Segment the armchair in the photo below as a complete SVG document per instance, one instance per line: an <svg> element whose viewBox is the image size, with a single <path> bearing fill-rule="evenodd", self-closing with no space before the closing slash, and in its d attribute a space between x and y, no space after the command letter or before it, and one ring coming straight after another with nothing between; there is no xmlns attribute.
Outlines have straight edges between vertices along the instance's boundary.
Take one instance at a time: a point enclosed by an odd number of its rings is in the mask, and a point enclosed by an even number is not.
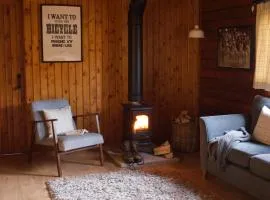
<svg viewBox="0 0 270 200"><path fill-rule="evenodd" d="M95 148L99 148L100 152L100 162L103 166L103 152L102 145L104 142L100 129L99 113L92 113L85 115L81 115L73 116L73 122L75 126L76 124L77 118L94 117L96 118L97 133L89 132L82 135L57 135L55 132L55 122L59 119L51 119L45 120L42 111L45 109L57 109L65 107L69 105L68 101L64 100L46 100L44 101L38 101L32 102L31 107L33 118L32 126L33 130L31 145L29 153L29 162L32 162L32 152L35 145L48 147L54 150L57 161L58 176L61 177L62 175L61 160L60 156L62 155L84 150ZM53 138L47 137L45 123L51 123L52 130L53 134Z"/></svg>

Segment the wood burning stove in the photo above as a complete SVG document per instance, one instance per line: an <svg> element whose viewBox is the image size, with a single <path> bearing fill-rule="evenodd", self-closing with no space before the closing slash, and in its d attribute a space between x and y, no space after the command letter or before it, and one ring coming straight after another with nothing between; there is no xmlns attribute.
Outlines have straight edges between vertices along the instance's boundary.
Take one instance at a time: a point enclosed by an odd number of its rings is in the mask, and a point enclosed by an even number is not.
<svg viewBox="0 0 270 200"><path fill-rule="evenodd" d="M123 104L124 114L124 128L123 126L124 134L124 139L127 140L133 140L137 141L138 150L142 152L145 152L152 153L153 149L152 136L152 107L148 105L144 104L140 104L136 105L132 104Z"/></svg>
<svg viewBox="0 0 270 200"><path fill-rule="evenodd" d="M124 122L124 140L136 140L138 143L138 150L145 152L152 152L153 148L153 143L151 142L152 132L152 106L147 105L143 103L143 38L143 16L147 0L130 0L129 10L128 17L128 59L129 57L128 66L128 97L129 103L123 104Z"/></svg>

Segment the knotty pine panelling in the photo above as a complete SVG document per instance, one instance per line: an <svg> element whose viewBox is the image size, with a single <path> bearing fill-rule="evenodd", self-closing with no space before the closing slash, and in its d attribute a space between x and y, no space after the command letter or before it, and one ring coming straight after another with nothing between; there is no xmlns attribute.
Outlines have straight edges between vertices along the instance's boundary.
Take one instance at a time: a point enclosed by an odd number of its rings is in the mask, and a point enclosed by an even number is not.
<svg viewBox="0 0 270 200"><path fill-rule="evenodd" d="M23 89L18 87L19 85L17 78L22 73L23 65L22 39L22 6L20 0L12 0L8 1L0 1L0 24L1 28L0 35L0 153L5 153L18 152L27 145L27 137L25 137L25 125L23 115ZM20 86L23 86L22 81Z"/></svg>
<svg viewBox="0 0 270 200"><path fill-rule="evenodd" d="M206 35L206 38L201 43L201 61L200 84L200 114L203 115L215 114L238 113L242 112L249 113L251 102L255 93L261 93L258 91L254 91L252 88L254 72L254 62L251 67L251 70L227 69L217 68L217 29L220 27L229 26L248 25L255 26L255 15L257 14L251 12L251 0L245 0L237 1L219 0L215 1L209 0L202 0L202 25Z"/></svg>
<svg viewBox="0 0 270 200"><path fill-rule="evenodd" d="M171 120L175 117L179 115L180 111L184 109L189 111L191 115L197 116L198 104L198 71L199 61L198 40L188 39L188 33L190 29L194 27L194 23L199 21L199 15L198 1L194 0L154 0L150 0L145 12L144 25L144 87L145 101L154 105L154 137L160 142L170 138L171 128Z"/></svg>
<svg viewBox="0 0 270 200"><path fill-rule="evenodd" d="M70 101L74 114L82 114L90 112L101 112L102 128L105 138L105 143L111 145L119 145L122 139L122 103L127 103L128 67L128 41L127 22L128 0L23 0L24 23L25 71L26 86L25 97L28 104L35 100L59 98L65 98ZM187 36L189 30L198 19L198 0L149 0L145 13L144 26L144 87L145 101L154 106L155 111L154 132L155 138L159 141L170 138L170 120L183 109L188 109L195 116L197 112L198 64L198 42L194 40L189 40ZM42 63L40 58L41 54L40 27L40 4L53 4L82 5L83 17L83 48L84 60L80 63ZM92 124L89 120L78 122L88 127Z"/></svg>
<svg viewBox="0 0 270 200"><path fill-rule="evenodd" d="M68 99L73 110L74 114L85 114L91 112L101 112L102 127L107 144L121 141L122 120L121 103L128 101L127 100L127 20L128 0L114 0L116 1L105 0L24 0L25 50L26 97L28 104L36 100L62 98ZM83 58L83 62L73 63L42 63L40 58L41 54L40 19L40 4L51 4L82 5ZM91 120L79 121L79 125L89 128L91 124Z"/></svg>

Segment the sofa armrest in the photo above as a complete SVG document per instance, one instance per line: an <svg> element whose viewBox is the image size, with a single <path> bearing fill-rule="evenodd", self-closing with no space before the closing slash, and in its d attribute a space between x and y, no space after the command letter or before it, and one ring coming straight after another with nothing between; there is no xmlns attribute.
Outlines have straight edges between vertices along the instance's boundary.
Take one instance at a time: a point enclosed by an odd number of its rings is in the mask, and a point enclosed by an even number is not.
<svg viewBox="0 0 270 200"><path fill-rule="evenodd" d="M225 131L232 130L236 130L240 128L241 127L247 127L247 118L245 115L241 114L232 114L228 115L221 115L211 116L201 117L200 120L200 132L206 136L207 142L209 142L212 138L223 135Z"/></svg>
<svg viewBox="0 0 270 200"><path fill-rule="evenodd" d="M242 114L233 114L229 115L221 115L211 116L201 117L200 120L200 152L201 168L204 174L206 173L207 169L207 165L208 155L207 151L208 147L208 143L212 138L223 135L225 131L232 130L236 130L240 128L240 127L244 127L247 128L248 122L248 121L246 116Z"/></svg>

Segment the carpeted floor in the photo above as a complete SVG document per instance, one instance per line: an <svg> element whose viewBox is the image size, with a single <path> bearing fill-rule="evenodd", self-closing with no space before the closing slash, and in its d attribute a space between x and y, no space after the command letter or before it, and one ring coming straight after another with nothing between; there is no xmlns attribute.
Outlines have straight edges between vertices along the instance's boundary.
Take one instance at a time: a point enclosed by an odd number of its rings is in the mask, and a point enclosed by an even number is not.
<svg viewBox="0 0 270 200"><path fill-rule="evenodd" d="M51 198L55 200L87 200L91 199L100 200L172 200L189 200L212 199L212 197L200 194L183 183L177 183L170 179L159 176L136 171L124 170L116 172L94 174L78 177L62 178L47 182L47 185Z"/></svg>

